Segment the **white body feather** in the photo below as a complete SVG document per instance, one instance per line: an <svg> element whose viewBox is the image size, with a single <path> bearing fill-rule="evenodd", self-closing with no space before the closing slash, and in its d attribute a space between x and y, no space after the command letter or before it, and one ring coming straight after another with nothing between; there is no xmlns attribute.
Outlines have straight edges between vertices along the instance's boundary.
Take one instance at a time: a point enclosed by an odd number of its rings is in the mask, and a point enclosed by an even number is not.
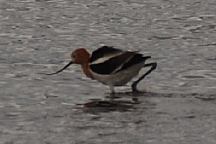
<svg viewBox="0 0 216 144"><path fill-rule="evenodd" d="M92 71L91 72L95 80L97 80L102 83L109 86L120 86L124 85L128 82L134 77L137 76L140 70L144 65L144 63L139 63L141 64L137 64L129 68L113 74L109 74L105 75L103 74L99 74Z"/></svg>

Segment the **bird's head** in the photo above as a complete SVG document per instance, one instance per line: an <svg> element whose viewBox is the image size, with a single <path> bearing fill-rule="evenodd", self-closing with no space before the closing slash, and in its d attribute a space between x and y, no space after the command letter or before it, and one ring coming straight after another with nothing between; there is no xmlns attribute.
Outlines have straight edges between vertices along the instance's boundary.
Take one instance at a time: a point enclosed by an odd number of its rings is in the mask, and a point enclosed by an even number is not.
<svg viewBox="0 0 216 144"><path fill-rule="evenodd" d="M78 64L83 65L88 64L90 59L90 55L88 51L84 48L78 48L72 52L71 55L71 61L67 64L61 69L53 73L50 73L46 75L51 75L60 73L61 72L71 65L72 64Z"/></svg>
<svg viewBox="0 0 216 144"><path fill-rule="evenodd" d="M88 51L84 48L79 48L75 50L71 53L71 59L73 63L78 64L82 64L80 65L88 63L90 59L90 55Z"/></svg>

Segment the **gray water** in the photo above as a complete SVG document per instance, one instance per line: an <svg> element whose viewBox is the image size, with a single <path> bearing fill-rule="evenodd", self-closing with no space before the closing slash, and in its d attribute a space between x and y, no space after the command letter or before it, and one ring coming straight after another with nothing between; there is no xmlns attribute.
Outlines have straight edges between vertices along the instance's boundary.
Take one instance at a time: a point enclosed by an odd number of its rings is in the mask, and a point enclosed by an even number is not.
<svg viewBox="0 0 216 144"><path fill-rule="evenodd" d="M0 144L105 144L193 144L216 144L216 139L216 35L216 0L109 0L0 0ZM154 61L158 62L158 68L139 84L139 89L145 92L135 96L130 92L130 83L126 86L117 89L119 98L109 101L109 89L96 81L88 79L82 74L79 66L74 65L61 74L53 76L48 76L40 74L53 72L60 68L70 60L70 54L76 47L86 47L90 52L102 45L109 45L126 50L134 50L152 56Z"/></svg>

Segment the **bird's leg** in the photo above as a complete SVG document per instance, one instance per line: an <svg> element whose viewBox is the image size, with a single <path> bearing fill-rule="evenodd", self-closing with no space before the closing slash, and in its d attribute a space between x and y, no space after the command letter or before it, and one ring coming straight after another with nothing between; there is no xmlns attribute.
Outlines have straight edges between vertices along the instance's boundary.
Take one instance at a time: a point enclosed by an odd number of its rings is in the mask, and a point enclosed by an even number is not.
<svg viewBox="0 0 216 144"><path fill-rule="evenodd" d="M115 94L115 91L114 86L109 86L110 88L111 94Z"/></svg>
<svg viewBox="0 0 216 144"><path fill-rule="evenodd" d="M110 97L111 99L115 97L115 91L114 86L109 86L110 88L111 94L110 92Z"/></svg>
<svg viewBox="0 0 216 144"><path fill-rule="evenodd" d="M151 67L148 71L137 80L134 82L133 81L132 88L133 93L134 92L138 92L137 85L142 79L143 79L154 70L156 69L157 65L156 61L155 63L153 63L145 64L144 67Z"/></svg>

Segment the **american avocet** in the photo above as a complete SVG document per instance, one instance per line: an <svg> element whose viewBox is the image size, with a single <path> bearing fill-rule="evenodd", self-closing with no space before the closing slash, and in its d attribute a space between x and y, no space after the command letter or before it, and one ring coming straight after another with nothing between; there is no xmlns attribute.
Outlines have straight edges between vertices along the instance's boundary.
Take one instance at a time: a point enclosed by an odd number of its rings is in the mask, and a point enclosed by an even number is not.
<svg viewBox="0 0 216 144"><path fill-rule="evenodd" d="M114 87L117 86L123 86L133 78L138 75L139 71L144 67L150 67L150 69L137 80L133 82L131 86L133 92L137 92L137 84L149 74L154 70L155 70L157 66L157 62L151 63L146 63L144 62L148 59L152 57L150 56L145 56L139 53L130 51L125 51L111 47L107 46L103 46L92 52L91 56L88 51L84 48L79 48L72 52L71 57L72 60L65 66L61 69L56 72L47 75L51 75L59 73L65 69L72 64L77 64L81 65L83 71L87 77L97 80L102 83L109 86L112 93L114 93Z"/></svg>

